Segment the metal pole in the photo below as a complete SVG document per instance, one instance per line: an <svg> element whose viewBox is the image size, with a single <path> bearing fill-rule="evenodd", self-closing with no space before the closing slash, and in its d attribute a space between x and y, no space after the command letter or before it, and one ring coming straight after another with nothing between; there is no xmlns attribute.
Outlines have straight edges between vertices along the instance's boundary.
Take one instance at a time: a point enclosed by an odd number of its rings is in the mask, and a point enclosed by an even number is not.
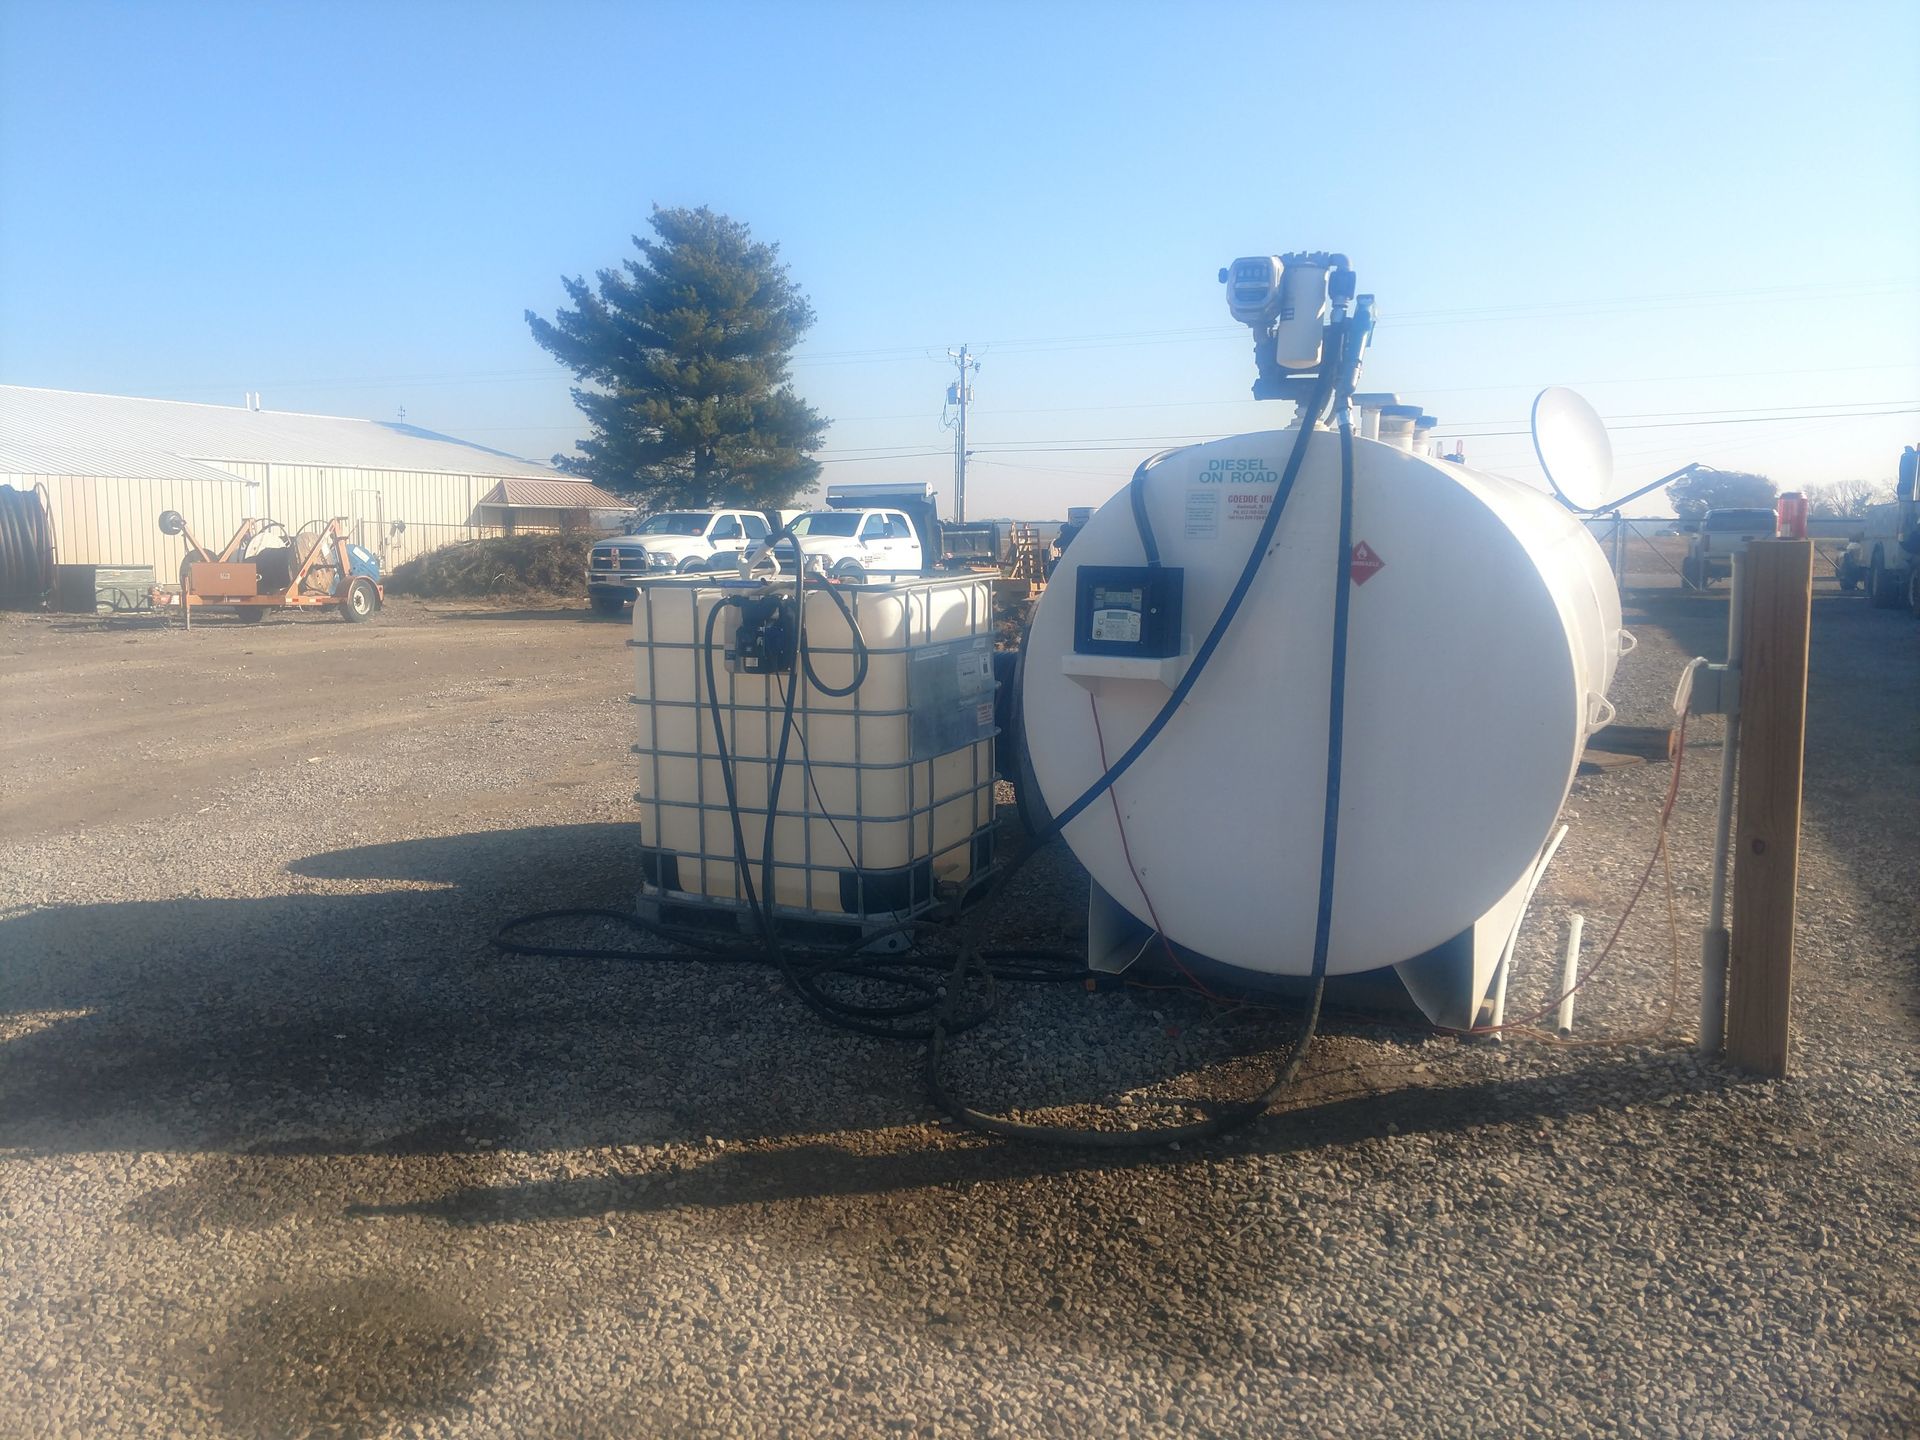
<svg viewBox="0 0 1920 1440"><path fill-rule="evenodd" d="M1716 1057L1723 1048L1730 935L1726 925L1727 870L1732 826L1734 788L1740 729L1740 709L1737 699L1727 707L1715 825L1708 921L1701 939L1701 1003L1698 1050L1703 1054ZM1723 680L1723 695L1737 696L1743 652L1744 577L1741 552L1735 551L1731 561L1727 659L1727 674Z"/></svg>
<svg viewBox="0 0 1920 1440"><path fill-rule="evenodd" d="M955 462L955 524L964 524L966 519L965 500L967 445L967 416L970 390L968 375L971 361L968 347L963 343L957 359L958 368L956 449Z"/></svg>

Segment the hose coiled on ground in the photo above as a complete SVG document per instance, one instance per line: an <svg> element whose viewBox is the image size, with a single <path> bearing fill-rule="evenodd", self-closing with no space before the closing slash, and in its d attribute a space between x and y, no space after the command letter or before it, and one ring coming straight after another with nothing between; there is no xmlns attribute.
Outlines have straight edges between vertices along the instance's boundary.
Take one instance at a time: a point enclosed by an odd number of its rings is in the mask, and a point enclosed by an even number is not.
<svg viewBox="0 0 1920 1440"><path fill-rule="evenodd" d="M14 607L39 605L53 589L54 546L51 519L39 491L0 486L0 605Z"/></svg>

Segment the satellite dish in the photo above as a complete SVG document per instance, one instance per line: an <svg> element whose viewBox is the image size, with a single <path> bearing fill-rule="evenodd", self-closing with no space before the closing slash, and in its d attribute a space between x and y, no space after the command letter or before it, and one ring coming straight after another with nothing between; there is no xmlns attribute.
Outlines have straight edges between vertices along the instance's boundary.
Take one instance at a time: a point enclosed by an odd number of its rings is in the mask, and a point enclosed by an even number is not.
<svg viewBox="0 0 1920 1440"><path fill-rule="evenodd" d="M1602 419L1584 397L1565 387L1548 387L1537 395L1532 410L1531 429L1536 454L1554 494L1572 509L1586 514L1606 507L1614 473L1611 444Z"/></svg>

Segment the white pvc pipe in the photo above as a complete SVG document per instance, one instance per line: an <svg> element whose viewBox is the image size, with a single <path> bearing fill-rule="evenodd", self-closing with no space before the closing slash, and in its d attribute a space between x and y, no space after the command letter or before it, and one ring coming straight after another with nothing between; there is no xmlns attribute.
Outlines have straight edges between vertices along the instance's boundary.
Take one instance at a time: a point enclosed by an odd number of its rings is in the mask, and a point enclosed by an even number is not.
<svg viewBox="0 0 1920 1440"><path fill-rule="evenodd" d="M1556 1015L1555 1026L1557 1033L1564 1037L1571 1034L1574 1009L1574 991L1578 981L1579 956L1584 926L1584 917L1577 913L1571 917L1560 976L1560 999Z"/></svg>
<svg viewBox="0 0 1920 1440"><path fill-rule="evenodd" d="M1562 824L1547 844L1529 877L1522 901L1507 938L1495 976L1491 1024L1494 1040L1500 1040L1500 1028L1504 1023L1506 993L1512 967L1517 938L1532 899L1550 863L1569 830L1569 825Z"/></svg>

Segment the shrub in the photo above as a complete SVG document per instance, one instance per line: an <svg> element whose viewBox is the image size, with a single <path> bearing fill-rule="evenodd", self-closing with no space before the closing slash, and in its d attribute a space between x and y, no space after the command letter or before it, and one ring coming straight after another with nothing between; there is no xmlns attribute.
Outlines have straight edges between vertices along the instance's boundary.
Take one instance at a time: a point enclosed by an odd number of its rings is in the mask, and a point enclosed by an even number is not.
<svg viewBox="0 0 1920 1440"><path fill-rule="evenodd" d="M585 534L522 534L457 542L440 548L402 564L393 571L385 586L394 593L432 598L476 598L494 595L533 595L585 598L584 570L594 536Z"/></svg>

